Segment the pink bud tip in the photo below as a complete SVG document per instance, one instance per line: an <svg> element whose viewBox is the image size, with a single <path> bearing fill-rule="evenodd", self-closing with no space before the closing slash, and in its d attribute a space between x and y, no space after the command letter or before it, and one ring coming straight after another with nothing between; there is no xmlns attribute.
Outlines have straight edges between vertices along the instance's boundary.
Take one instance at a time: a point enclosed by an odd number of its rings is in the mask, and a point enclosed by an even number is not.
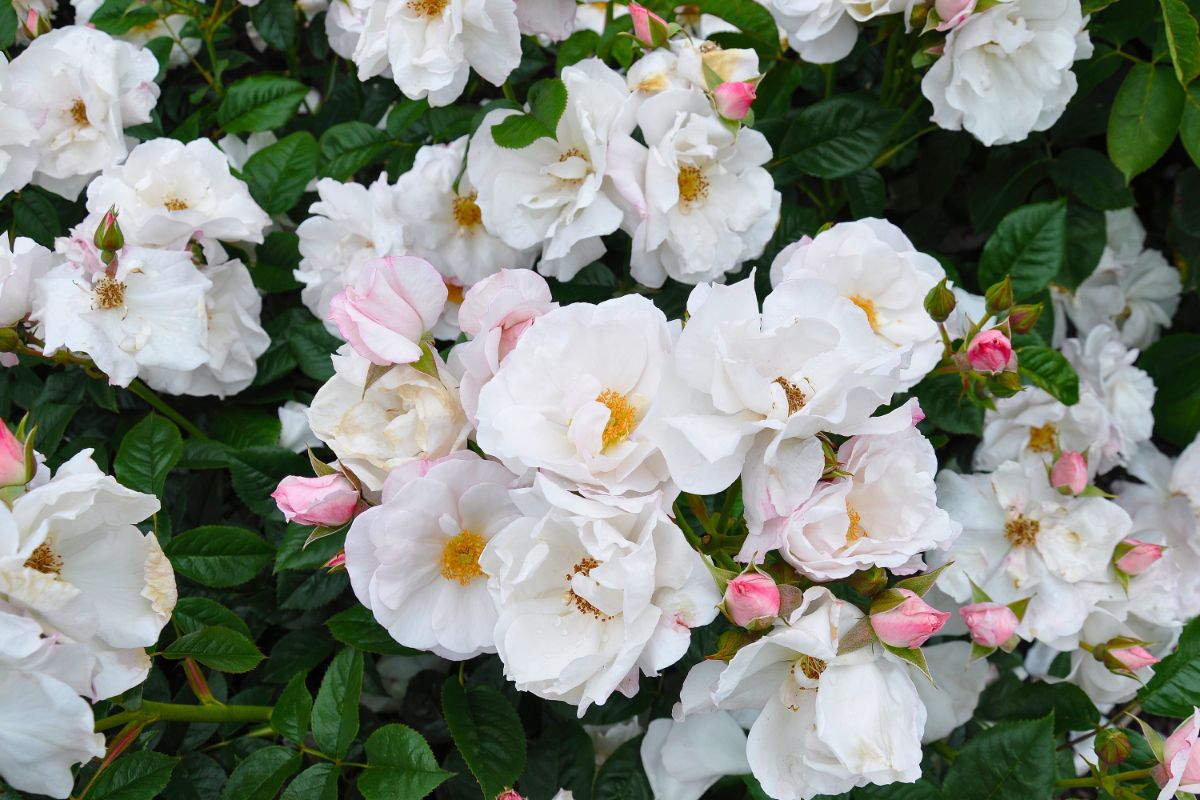
<svg viewBox="0 0 1200 800"><path fill-rule="evenodd" d="M991 329L980 333L973 338L967 350L967 358L972 368L980 372L989 373L998 373L1015 365L1015 358L1011 343L1004 333L997 329Z"/></svg>
<svg viewBox="0 0 1200 800"><path fill-rule="evenodd" d="M1128 575L1139 575L1163 557L1164 546L1129 538L1124 540L1117 548L1121 549L1128 547L1125 553L1116 560L1116 567Z"/></svg>
<svg viewBox="0 0 1200 800"><path fill-rule="evenodd" d="M774 617L778 614L781 602L780 591L773 579L766 575L755 571L749 571L735 578L728 583L724 600L726 609L734 623L744 627L758 619Z"/></svg>
<svg viewBox="0 0 1200 800"><path fill-rule="evenodd" d="M657 47L665 43L667 31L667 23L659 16L645 7L635 2L629 2L629 11L635 36L644 46L652 48Z"/></svg>
<svg viewBox="0 0 1200 800"><path fill-rule="evenodd" d="M870 619L871 625L879 639L884 643L895 647L908 648L920 647L934 634L942 628L950 616L949 612L940 611L927 604L919 595L909 589L895 589L885 593L884 597L894 591L899 592L904 598L899 604L880 612L872 613Z"/></svg>
<svg viewBox="0 0 1200 800"><path fill-rule="evenodd" d="M287 521L307 525L337 527L351 520L359 501L359 493L352 483L342 474L336 473L312 478L290 476L283 479L271 495Z"/></svg>
<svg viewBox="0 0 1200 800"><path fill-rule="evenodd" d="M732 81L722 83L714 89L714 99L717 112L726 119L737 121L743 120L749 113L751 105L755 98L755 87L753 83L748 81Z"/></svg>
<svg viewBox="0 0 1200 800"><path fill-rule="evenodd" d="M1015 612L1006 605L990 602L964 605L959 612L965 622L973 641L983 647L999 647L1011 638L1019 625L1019 620Z"/></svg>
<svg viewBox="0 0 1200 800"><path fill-rule="evenodd" d="M1142 646L1131 646L1131 647L1111 649L1107 653L1129 671L1134 671L1158 663L1159 659L1155 657Z"/></svg>
<svg viewBox="0 0 1200 800"><path fill-rule="evenodd" d="M25 462L25 445L12 434L4 423L0 419L0 487L20 486L27 482L27 470Z"/></svg>
<svg viewBox="0 0 1200 800"><path fill-rule="evenodd" d="M1083 492L1088 484L1088 469L1086 461L1080 453L1072 451L1064 451L1053 466L1050 475L1051 483L1055 488L1065 490L1074 496Z"/></svg>

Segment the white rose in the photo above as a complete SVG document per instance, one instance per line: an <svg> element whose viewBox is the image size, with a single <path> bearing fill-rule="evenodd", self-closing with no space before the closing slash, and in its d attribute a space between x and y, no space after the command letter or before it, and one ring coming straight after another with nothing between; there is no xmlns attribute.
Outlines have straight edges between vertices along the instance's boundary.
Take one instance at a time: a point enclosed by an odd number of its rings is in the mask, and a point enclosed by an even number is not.
<svg viewBox="0 0 1200 800"><path fill-rule="evenodd" d="M858 27L841 0L769 0L764 3L780 28L785 34L790 45L805 61L821 64L839 61L850 53L857 39Z"/></svg>
<svg viewBox="0 0 1200 800"><path fill-rule="evenodd" d="M0 53L0 115L4 120L4 125L0 127L0 199L10 192L21 190L30 180L38 161L38 152L34 144L38 136L38 132L24 110L19 106L11 88L8 59Z"/></svg>
<svg viewBox="0 0 1200 800"><path fill-rule="evenodd" d="M439 377L433 377L407 364L394 366L367 387L370 363L346 344L332 357L335 373L318 391L308 411L308 419L314 434L330 447L344 466L352 470L370 491L379 491L391 470L417 460L443 457L465 446L469 425L457 398L457 386L443 364L438 364Z"/></svg>
<svg viewBox="0 0 1200 800"><path fill-rule="evenodd" d="M922 79L922 91L935 108L931 121L948 130L966 129L987 146L1023 141L1031 132L1047 130L1058 120L1078 86L1071 64L1092 54L1092 46L1085 31L1079 0L1009 0L973 14L948 34L943 54Z"/></svg>
<svg viewBox="0 0 1200 800"><path fill-rule="evenodd" d="M294 452L302 453L311 447L319 447L322 443L312 432L307 419L308 406L295 401L288 401L278 408L278 416L280 423L280 434L279 445Z"/></svg>
<svg viewBox="0 0 1200 800"><path fill-rule="evenodd" d="M983 690L998 673L985 659L971 660L971 643L966 641L950 641L937 644L923 646L922 650L933 680L918 679L913 682L928 715L922 737L922 743L934 742L944 738L972 718Z"/></svg>
<svg viewBox="0 0 1200 800"><path fill-rule="evenodd" d="M654 797L658 800L698 800L722 777L750 773L746 752L746 733L731 713L720 711L688 715L680 721L669 719L655 719L650 722L640 748L641 759Z"/></svg>
<svg viewBox="0 0 1200 800"><path fill-rule="evenodd" d="M0 325L11 326L21 322L32 310L35 282L50 270L52 263L52 253L29 238L15 237L10 248L8 232L0 232Z"/></svg>
<svg viewBox="0 0 1200 800"><path fill-rule="evenodd" d="M1101 461L1101 433L1106 430L1108 416L1103 404L1095 394L1084 386L1081 390L1079 402L1068 407L1040 388L1027 387L1013 397L996 399L994 409L985 413L982 439L974 454L974 469L981 471L993 470L1008 461L1018 461L1024 464L1042 465L1053 461L1056 450L1079 452L1087 457L1090 471L1094 474Z"/></svg>

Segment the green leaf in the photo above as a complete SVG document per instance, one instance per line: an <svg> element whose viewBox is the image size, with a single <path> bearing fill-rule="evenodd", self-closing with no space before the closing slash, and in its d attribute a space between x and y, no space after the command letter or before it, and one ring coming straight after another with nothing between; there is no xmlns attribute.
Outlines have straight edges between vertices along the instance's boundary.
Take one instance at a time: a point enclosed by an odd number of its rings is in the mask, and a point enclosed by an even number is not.
<svg viewBox="0 0 1200 800"><path fill-rule="evenodd" d="M27 187L14 202L12 207L13 223L16 234L30 238L46 247L53 248L55 238L64 230L54 205L47 195L35 187Z"/></svg>
<svg viewBox="0 0 1200 800"><path fill-rule="evenodd" d="M402 99L394 106L388 114L386 122L387 134L399 140L429 109L428 101L424 99L420 100L415 100Z"/></svg>
<svg viewBox="0 0 1200 800"><path fill-rule="evenodd" d="M558 123L565 111L568 99L568 91L562 80L558 79L541 80L531 88L529 94L530 114L548 129L556 132Z"/></svg>
<svg viewBox="0 0 1200 800"><path fill-rule="evenodd" d="M346 648L336 655L328 667L322 680L312 711L312 729L314 739L321 750L330 755L341 758L346 755L359 730L359 717L358 708L363 678L363 658L361 653L353 648Z"/></svg>
<svg viewBox="0 0 1200 800"><path fill-rule="evenodd" d="M222 800L270 800L276 796L285 781L299 770L302 758L300 753L281 746L273 745L254 751L234 768L222 792Z"/></svg>
<svg viewBox="0 0 1200 800"><path fill-rule="evenodd" d="M755 48L761 57L772 58L779 53L780 47L779 27L765 6L752 0L700 0L699 7L702 12L716 16L734 25L742 32L755 40Z"/></svg>
<svg viewBox="0 0 1200 800"><path fill-rule="evenodd" d="M241 171L253 197L268 214L277 214L287 211L296 205L309 182L316 177L319 157L319 146L309 132L296 132L257 152L248 159Z"/></svg>
<svg viewBox="0 0 1200 800"><path fill-rule="evenodd" d="M389 134L363 122L351 121L332 126L321 135L320 142L320 152L326 165L323 173L340 181L348 180L357 172L374 162L383 158L390 146Z"/></svg>
<svg viewBox="0 0 1200 800"><path fill-rule="evenodd" d="M182 438L174 423L151 412L124 436L114 462L114 471L117 479L124 485L137 491L153 494L161 498L166 476L182 456L183 449Z"/></svg>
<svg viewBox="0 0 1200 800"><path fill-rule="evenodd" d="M240 499L253 511L261 516L277 519L282 517L271 495L281 479L289 475L306 474L307 460L302 456L280 447L255 447L229 454L229 467L234 489Z"/></svg>
<svg viewBox="0 0 1200 800"><path fill-rule="evenodd" d="M555 138L555 131L536 118L528 114L514 114L506 117L500 122L492 126L491 133L496 144L507 149L521 149L544 137Z"/></svg>
<svg viewBox="0 0 1200 800"><path fill-rule="evenodd" d="M280 52L287 52L295 42L297 33L296 8L292 0L262 0L258 4L249 9L251 20L255 29L267 45Z"/></svg>
<svg viewBox="0 0 1200 800"><path fill-rule="evenodd" d="M218 626L205 628L183 635L165 649L161 654L165 658L179 660L190 657L209 668L222 672L243 673L252 670L264 657L256 645L246 636L230 629Z"/></svg>
<svg viewBox="0 0 1200 800"><path fill-rule="evenodd" d="M376 729L365 743L368 767L359 774L356 787L366 800L393 800L400 798L415 800L425 797L454 774L440 768L429 746L417 732L403 724L389 724Z"/></svg>
<svg viewBox="0 0 1200 800"><path fill-rule="evenodd" d="M241 79L229 88L218 110L218 123L227 133L276 130L285 125L294 115L308 91L307 87L298 81L280 76L260 74Z"/></svg>
<svg viewBox="0 0 1200 800"><path fill-rule="evenodd" d="M1056 183L1085 205L1101 211L1127 208L1134 204L1134 199L1120 172L1106 156L1095 150L1084 148L1072 148L1059 155L1051 164L1051 173Z"/></svg>
<svg viewBox="0 0 1200 800"><path fill-rule="evenodd" d="M1186 95L1185 104L1180 123L1179 132L1180 140L1194 163L1200 166L1200 85L1194 85L1189 87Z"/></svg>
<svg viewBox="0 0 1200 800"><path fill-rule="evenodd" d="M1186 88L1200 73L1200 28L1184 0L1160 0L1169 51L1179 83Z"/></svg>
<svg viewBox="0 0 1200 800"><path fill-rule="evenodd" d="M1067 221L1067 255L1062 271L1054 278L1055 282L1069 289L1075 289L1095 271L1106 243L1106 218L1104 212L1073 202L1068 208ZM1047 309L1052 308L1048 293L1042 296ZM1043 316L1052 322L1053 314L1048 312Z"/></svg>
<svg viewBox="0 0 1200 800"><path fill-rule="evenodd" d="M653 795L642 765L640 754L641 736L622 744L603 764L598 773L592 800L653 800Z"/></svg>
<svg viewBox="0 0 1200 800"><path fill-rule="evenodd" d="M156 21L158 17L153 8L140 4L135 4L130 0L106 0L88 19L89 24L104 32L114 36L126 33L133 28L150 24Z"/></svg>
<svg viewBox="0 0 1200 800"><path fill-rule="evenodd" d="M221 413L212 423L213 437L236 449L277 446L280 439L281 425L277 412L260 409L236 408L223 408Z"/></svg>
<svg viewBox="0 0 1200 800"><path fill-rule="evenodd" d="M466 688L458 680L457 676L451 676L443 686L442 695L443 714L459 752L479 784L485 798L489 800L514 784L524 769L526 761L526 737L518 715L504 695L490 686L478 685Z"/></svg>
<svg viewBox="0 0 1200 800"><path fill-rule="evenodd" d="M356 605L329 618L326 623L334 639L346 645L368 652L385 655L413 655L419 652L396 642L390 635L374 618L370 610L360 605Z"/></svg>
<svg viewBox="0 0 1200 800"><path fill-rule="evenodd" d="M256 287L267 293L277 293L288 292L300 289L301 285L294 277L293 272L299 265L301 258L298 246L298 237L295 233L286 231L273 231L265 237L264 243L256 247L256 260L250 271Z"/></svg>
<svg viewBox="0 0 1200 800"><path fill-rule="evenodd" d="M999 724L975 736L961 749L947 772L942 789L945 798L970 798L974 800L1049 800L1053 795L1056 775L1053 719L1048 716L1038 720Z"/></svg>
<svg viewBox="0 0 1200 800"><path fill-rule="evenodd" d="M228 628L249 637L251 632L245 622L234 612L217 602L203 597L184 597L179 599L172 615L172 620L179 629L181 634L191 633L207 626L220 626Z"/></svg>
<svg viewBox="0 0 1200 800"><path fill-rule="evenodd" d="M913 389L926 416L925 420L922 424L923 428L936 428L952 434L982 435L984 411L962 396L960 378L956 375L927 376Z"/></svg>
<svg viewBox="0 0 1200 800"><path fill-rule="evenodd" d="M836 96L816 102L797 114L787 131L779 149L783 163L797 169L804 174L825 178L841 178L868 168L881 150L894 115L874 101L854 96Z"/></svg>
<svg viewBox="0 0 1200 800"><path fill-rule="evenodd" d="M114 762L101 774L87 796L92 800L150 800L158 796L166 786L179 759L149 751L136 751L124 755Z"/></svg>
<svg viewBox="0 0 1200 800"><path fill-rule="evenodd" d="M523 793L533 800L549 800L562 788L572 790L575 800L590 800L595 771L594 747L590 738L578 722L566 721L548 727L531 746L525 770L520 779L520 785Z"/></svg>
<svg viewBox="0 0 1200 800"><path fill-rule="evenodd" d="M1012 277L1014 297L1019 303L1042 291L1062 268L1066 257L1067 235L1067 207L1065 201L1060 201L1027 205L1008 213L1001 221L985 245L979 263L978 282L981 287L988 287L1002 280L1007 273Z"/></svg>
<svg viewBox="0 0 1200 800"><path fill-rule="evenodd" d="M10 3L0 4L0 49L8 50L15 42L16 34L18 23L14 6Z"/></svg>
<svg viewBox="0 0 1200 800"><path fill-rule="evenodd" d="M250 580L272 561L275 555L275 547L254 532L240 528L225 526L205 526L177 535L168 542L164 549L177 571L201 584L215 588L225 588L240 585Z"/></svg>
<svg viewBox="0 0 1200 800"><path fill-rule="evenodd" d="M288 739L298 744L303 743L308 732L312 713L313 699L306 685L306 675L298 672L287 684L273 708L270 719L271 727Z"/></svg>
<svg viewBox="0 0 1200 800"><path fill-rule="evenodd" d="M987 687L981 697L976 716L981 719L995 721L1010 721L1040 719L1053 714L1055 733L1090 729L1099 722L1100 713L1096 706L1078 686L1068 683L1024 682L1009 672Z"/></svg>
<svg viewBox="0 0 1200 800"><path fill-rule="evenodd" d="M1108 124L1107 139L1109 157L1125 176L1126 182L1153 166L1169 148L1179 127L1184 105L1185 92L1169 67L1140 63L1133 66L1122 83L1111 108Z"/></svg>
<svg viewBox="0 0 1200 800"><path fill-rule="evenodd" d="M298 775L287 787L281 796L280 800L337 800L338 792L339 770L333 763L319 763L309 767Z"/></svg>
<svg viewBox="0 0 1200 800"><path fill-rule="evenodd" d="M1164 337L1143 352L1137 364L1152 377L1157 389L1153 408L1156 434L1180 447L1185 447L1192 442L1200 431L1200 334L1180 333Z"/></svg>
<svg viewBox="0 0 1200 800"><path fill-rule="evenodd" d="M1034 385L1041 388L1066 405L1075 405L1079 399L1079 378L1072 366L1061 353L1051 348L1036 346L1019 348L1017 365L1020 375Z"/></svg>

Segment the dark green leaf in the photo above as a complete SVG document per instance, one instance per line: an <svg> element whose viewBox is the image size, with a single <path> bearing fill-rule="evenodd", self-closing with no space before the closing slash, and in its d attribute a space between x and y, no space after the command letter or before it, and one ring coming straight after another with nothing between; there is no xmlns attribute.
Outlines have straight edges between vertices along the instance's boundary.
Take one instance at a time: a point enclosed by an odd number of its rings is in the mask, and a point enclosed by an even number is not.
<svg viewBox="0 0 1200 800"><path fill-rule="evenodd" d="M356 120L333 126L325 131L320 138L320 150L325 166L323 173L341 181L347 180L360 170L383 157L390 146L388 134L371 125Z"/></svg>
<svg viewBox="0 0 1200 800"><path fill-rule="evenodd" d="M299 774L287 787L281 796L281 800L338 800L339 769L332 763L319 763L309 767Z"/></svg>
<svg viewBox="0 0 1200 800"><path fill-rule="evenodd" d="M222 800L270 800L276 796L285 781L299 770L301 763L300 753L281 746L268 746L255 751L238 764L231 773L222 793Z"/></svg>
<svg viewBox="0 0 1200 800"><path fill-rule="evenodd" d="M1180 140L1194 163L1200 167L1200 85L1192 85L1187 91L1184 110L1181 119L1179 129Z"/></svg>
<svg viewBox="0 0 1200 800"><path fill-rule="evenodd" d="M556 131L558 123L566 108L568 97L568 90L561 79L547 79L539 82L532 87L529 94L530 114L547 128L552 131Z"/></svg>
<svg viewBox="0 0 1200 800"><path fill-rule="evenodd" d="M286 53L295 42L297 29L296 18L296 7L291 0L261 0L258 4L250 8L250 17L256 31L271 48Z"/></svg>
<svg viewBox="0 0 1200 800"><path fill-rule="evenodd" d="M1006 215L986 243L980 260L978 279L980 288L984 289L1002 280L1007 273L1012 276L1014 295L1017 301L1025 300L1041 292L1062 269L1066 256L1067 234L1067 207L1064 201L1025 205Z"/></svg>
<svg viewBox="0 0 1200 800"><path fill-rule="evenodd" d="M250 509L261 516L277 519L281 516L271 495L281 479L289 475L304 474L308 467L306 458L281 447L255 447L229 454L229 467L235 492Z"/></svg>
<svg viewBox="0 0 1200 800"><path fill-rule="evenodd" d="M312 711L312 729L314 739L321 750L330 755L341 758L345 756L358 733L359 725L358 707L363 678L363 658L361 652L347 647L335 657L328 667L322 680Z"/></svg>
<svg viewBox="0 0 1200 800"><path fill-rule="evenodd" d="M886 141L886 135L893 121L893 114L874 101L854 96L839 96L822 100L804 109L795 117L786 134L779 150L783 163L794 167L804 174L825 178L839 178L853 174L870 166Z"/></svg>
<svg viewBox="0 0 1200 800"><path fill-rule="evenodd" d="M1049 800L1053 796L1056 774L1053 720L1048 716L1039 720L1011 723L1001 723L975 736L961 749L947 772L942 789L945 798L970 798L974 800Z"/></svg>
<svg viewBox="0 0 1200 800"><path fill-rule="evenodd" d="M1164 337L1143 352L1138 365L1148 372L1157 387L1153 408L1156 433L1179 447L1188 446L1200 431L1200 334L1182 333Z"/></svg>
<svg viewBox="0 0 1200 800"><path fill-rule="evenodd" d="M386 122L387 133L392 137L399 139L429 110L428 100L411 100L403 99L396 104L388 114Z"/></svg>
<svg viewBox="0 0 1200 800"><path fill-rule="evenodd" d="M1018 353L1018 368L1021 376L1034 385L1043 389L1060 401L1067 405L1073 405L1079 401L1079 379L1074 369L1061 353L1050 347L1021 347Z"/></svg>
<svg viewBox="0 0 1200 800"><path fill-rule="evenodd" d="M14 6L10 3L0 4L0 49L6 50L14 45L18 23Z"/></svg>
<svg viewBox="0 0 1200 800"><path fill-rule="evenodd" d="M180 759L149 751L138 751L126 754L113 763L100 775L88 796L93 800L150 800L158 796L170 780L171 774Z"/></svg>
<svg viewBox="0 0 1200 800"><path fill-rule="evenodd" d="M312 135L306 132L296 132L257 152L248 159L242 171L254 199L270 214L283 213L292 208L299 200L309 182L316 176L319 157L319 147Z"/></svg>
<svg viewBox="0 0 1200 800"><path fill-rule="evenodd" d="M415 800L425 797L453 774L439 767L429 746L416 731L402 724L389 724L375 730L365 743L369 768L358 774L357 787L366 800L394 800L400 798Z"/></svg>
<svg viewBox="0 0 1200 800"><path fill-rule="evenodd" d="M227 133L275 130L286 124L295 114L308 90L306 86L298 81L275 75L260 74L245 78L230 86L218 110L218 122Z"/></svg>
<svg viewBox="0 0 1200 800"><path fill-rule="evenodd" d="M956 375L927 376L913 390L919 399L921 407L927 417L921 427L940 429L948 433L965 434L977 436L982 435L984 410L972 404L962 395L960 378Z"/></svg>
<svg viewBox="0 0 1200 800"><path fill-rule="evenodd" d="M1064 262L1063 269L1055 278L1055 282L1069 289L1075 289L1093 273L1098 264L1106 243L1106 218L1103 212L1073 202L1068 208L1067 221L1067 256ZM1048 311L1043 315L1045 319L1052 321L1053 314ZM1048 301L1044 307L1051 308Z"/></svg>
<svg viewBox="0 0 1200 800"><path fill-rule="evenodd" d="M293 291L301 288L301 284L295 280L293 272L299 264L301 259L298 247L298 238L295 233L284 231L273 231L266 236L264 243L257 247L256 261L250 271L256 287L267 293L277 293Z"/></svg>
<svg viewBox="0 0 1200 800"><path fill-rule="evenodd" d="M742 32L755 40L755 47L761 57L772 58L779 52L780 44L779 28L766 7L752 0L702 0L698 5L702 12L716 16L734 25Z"/></svg>
<svg viewBox="0 0 1200 800"><path fill-rule="evenodd" d="M1073 148L1062 153L1052 163L1051 172L1056 183L1067 190L1079 201L1090 207L1101 211L1122 209L1133 205L1133 197L1120 172L1102 153L1087 148Z"/></svg>
<svg viewBox="0 0 1200 800"><path fill-rule="evenodd" d="M360 605L356 605L351 608L334 615L326 623L334 639L346 645L368 652L385 655L413 655L419 652L399 644L390 635L374 618L370 610Z"/></svg>
<svg viewBox="0 0 1200 800"><path fill-rule="evenodd" d="M1184 105L1185 92L1169 67L1138 63L1133 66L1122 83L1114 101L1109 118L1107 136L1109 157L1125 176L1127 182L1155 164L1167 150L1174 139L1180 123Z"/></svg>
<svg viewBox="0 0 1200 800"><path fill-rule="evenodd" d="M178 572L202 584L216 588L236 586L247 582L271 562L275 554L275 547L253 531L227 526L203 526L175 536L164 548L173 565Z"/></svg>
<svg viewBox="0 0 1200 800"><path fill-rule="evenodd" d="M1200 28L1184 0L1160 0L1168 47L1179 83L1186 87L1200 74Z"/></svg>
<svg viewBox="0 0 1200 800"><path fill-rule="evenodd" d="M988 686L981 697L976 716L981 719L997 721L1010 721L1040 719L1052 713L1056 733L1091 729L1099 722L1100 713L1095 705L1079 687L1069 683L1023 682L1010 672Z"/></svg>
<svg viewBox="0 0 1200 800"><path fill-rule="evenodd" d="M590 800L595 770L594 748L591 740L581 725L576 722L562 722L547 728L530 747L526 768L520 778L521 792L531 800L549 800L562 788L572 790L575 800Z"/></svg>
<svg viewBox="0 0 1200 800"><path fill-rule="evenodd" d="M161 497L166 477L182 456L182 438L174 423L151 412L124 436L114 462L114 471L117 479L126 486L132 489Z"/></svg>
<svg viewBox="0 0 1200 800"><path fill-rule="evenodd" d="M512 114L491 127L492 136L497 145L509 149L521 149L544 137L555 138L555 131L533 116L526 114Z"/></svg>
<svg viewBox="0 0 1200 800"><path fill-rule="evenodd" d="M63 228L54 205L42 191L30 186L21 193L12 205L13 224L16 234L30 238L46 247L53 248L55 237L62 234Z"/></svg>
<svg viewBox="0 0 1200 800"><path fill-rule="evenodd" d="M526 738L518 715L504 695L490 686L473 686L468 689L459 682L457 676L452 676L444 684L442 692L442 707L446 721L459 752L480 785L485 798L493 798L507 788L512 787L524 769L526 758Z"/></svg>
<svg viewBox="0 0 1200 800"><path fill-rule="evenodd" d="M270 721L273 728L288 739L298 744L303 743L309 729L313 703L312 697L305 683L306 675L298 672L287 684L273 708Z"/></svg>
<svg viewBox="0 0 1200 800"><path fill-rule="evenodd" d="M641 736L623 744L603 763L597 777L592 800L653 800L653 795L643 769L640 754Z"/></svg>
<svg viewBox="0 0 1200 800"><path fill-rule="evenodd" d="M206 627L180 637L162 652L162 656L169 659L191 658L210 668L221 672L242 673L252 670L264 657L255 644L242 634L224 627Z"/></svg>
<svg viewBox="0 0 1200 800"><path fill-rule="evenodd" d="M187 634L208 626L220 626L228 628L249 637L251 632L245 622L234 612L213 600L202 597L184 597L179 599L172 615L172 620L182 634Z"/></svg>

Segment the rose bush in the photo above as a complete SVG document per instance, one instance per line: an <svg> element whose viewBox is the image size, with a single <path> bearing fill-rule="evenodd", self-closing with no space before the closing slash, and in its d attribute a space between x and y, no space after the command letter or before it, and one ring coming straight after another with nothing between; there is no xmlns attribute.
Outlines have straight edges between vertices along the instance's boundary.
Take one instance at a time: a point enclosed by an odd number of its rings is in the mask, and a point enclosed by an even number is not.
<svg viewBox="0 0 1200 800"><path fill-rule="evenodd" d="M700 800L1020 800L1067 797L1168 799L1199 791L1200 646L1200 2L1190 0L651 0L0 0L0 649L0 797L88 800Z"/></svg>

